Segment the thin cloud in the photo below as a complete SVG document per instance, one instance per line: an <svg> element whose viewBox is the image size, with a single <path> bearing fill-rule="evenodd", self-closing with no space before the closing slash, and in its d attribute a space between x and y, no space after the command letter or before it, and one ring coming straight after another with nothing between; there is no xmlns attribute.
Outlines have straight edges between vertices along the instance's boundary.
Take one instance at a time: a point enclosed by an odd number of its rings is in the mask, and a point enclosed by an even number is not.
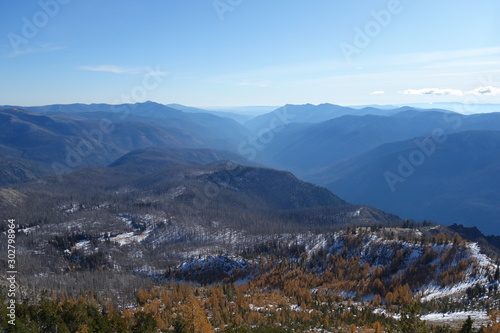
<svg viewBox="0 0 500 333"><path fill-rule="evenodd" d="M492 86L482 86L469 91L465 91L452 89L430 88L416 89L408 89L403 92L403 94L408 95L440 95L444 96L448 95L457 96L469 95L484 96L495 96L500 95L500 88Z"/></svg>
<svg viewBox="0 0 500 333"><path fill-rule="evenodd" d="M107 72L117 74L137 74L141 72L137 69L125 68L113 65L101 65L99 66L79 66L78 68L79 70L90 71L103 72Z"/></svg>
<svg viewBox="0 0 500 333"><path fill-rule="evenodd" d="M63 47L47 43L48 44L43 44L37 47L33 48L28 48L19 50L19 49L9 54L9 58L14 58L20 56L29 54L33 54L51 52L63 49Z"/></svg>
<svg viewBox="0 0 500 333"><path fill-rule="evenodd" d="M408 95L447 95L460 96L464 94L463 91L459 90L451 89L429 88L425 88L421 89L408 89L403 92L403 94Z"/></svg>
<svg viewBox="0 0 500 333"><path fill-rule="evenodd" d="M478 96L495 96L500 95L500 88L491 86L482 86L484 87L479 87L470 91L467 92L467 94L470 94Z"/></svg>
<svg viewBox="0 0 500 333"><path fill-rule="evenodd" d="M369 94L371 95L378 95L385 94L385 91L374 91Z"/></svg>

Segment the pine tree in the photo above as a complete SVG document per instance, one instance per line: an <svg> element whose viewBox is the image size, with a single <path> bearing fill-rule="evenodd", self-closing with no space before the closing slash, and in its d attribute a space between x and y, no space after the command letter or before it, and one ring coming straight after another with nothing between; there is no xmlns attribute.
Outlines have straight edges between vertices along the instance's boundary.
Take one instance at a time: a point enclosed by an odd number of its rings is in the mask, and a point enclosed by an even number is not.
<svg viewBox="0 0 500 333"><path fill-rule="evenodd" d="M174 333L188 333L187 326L185 322L182 318L176 317L178 318L175 318L173 323Z"/></svg>
<svg viewBox="0 0 500 333"><path fill-rule="evenodd" d="M400 324L402 333L422 333L426 332L424 323L420 320L420 311L418 303L412 303L403 310L401 314Z"/></svg>
<svg viewBox="0 0 500 333"><path fill-rule="evenodd" d="M459 333L472 333L473 331L473 321L469 315L467 319L462 326L461 331L460 329Z"/></svg>
<svg viewBox="0 0 500 333"><path fill-rule="evenodd" d="M132 331L134 333L148 333L155 332L157 328L157 324L152 314L145 313L145 312L140 311L135 314L135 318L136 324L133 326Z"/></svg>

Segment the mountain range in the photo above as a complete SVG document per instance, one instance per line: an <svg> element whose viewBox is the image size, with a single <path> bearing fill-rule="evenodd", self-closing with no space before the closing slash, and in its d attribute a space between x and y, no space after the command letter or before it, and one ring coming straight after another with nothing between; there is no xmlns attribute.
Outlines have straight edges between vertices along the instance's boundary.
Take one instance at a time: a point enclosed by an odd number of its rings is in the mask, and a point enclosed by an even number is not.
<svg viewBox="0 0 500 333"><path fill-rule="evenodd" d="M292 172L300 178L326 187L350 202L380 208L405 218L451 224L456 222L470 227L476 226L486 233L498 234L498 210L494 207L498 197L496 163L498 137L496 131L500 130L500 113L464 115L443 109L423 109L410 106L386 108L372 106L356 108L327 104L286 105L242 123L245 117L238 117L239 111L216 112L174 104L164 105L152 102L118 105L96 104L53 105L37 107L0 107L0 149L2 169L0 184L6 185L34 179L52 174L62 174L84 167L105 167L111 164L117 170L124 164L129 171L152 170L169 165L172 161L181 157L191 164L208 164L213 158L204 158L188 149L201 149L216 150L220 160L229 160L242 165L268 167ZM397 173L402 160L421 157L420 149L426 160L418 165L409 177ZM430 140L435 147L430 155L423 143ZM143 161L134 165L127 162L140 157Z"/></svg>
<svg viewBox="0 0 500 333"><path fill-rule="evenodd" d="M385 144L350 158L345 159L325 169L317 175L317 181L349 201L361 204L367 204L418 220L432 220L447 224L459 223L477 227L489 234L497 234L500 211L497 204L500 199L500 193L497 189L500 185L500 131L465 131L448 135L439 143L432 140L432 137L424 137Z"/></svg>
<svg viewBox="0 0 500 333"><path fill-rule="evenodd" d="M451 332L441 322L458 327L471 315L476 326L497 325L485 312L499 307L499 237L482 233L498 234L500 154L499 114L462 115L437 109L427 110L406 107L389 110L374 108L355 109L331 105L286 106L243 123L235 116L175 105L166 106L151 102L119 105L61 105L29 108L15 107L0 108L0 212L12 222L0 224L0 233L15 235L17 282L21 297L31 301L17 308L18 324L25 331L77 331L122 332L187 331L211 332L213 326L222 332L232 332L246 326L255 332L329 330L353 331L357 325L371 331L405 331L408 320L422 332ZM418 302L429 323L422 323L415 307ZM8 261L3 257L0 266L7 272ZM12 236L0 238L4 248Z"/></svg>
<svg viewBox="0 0 500 333"><path fill-rule="evenodd" d="M262 150L256 159L276 167L289 169L301 176L316 172L316 170L337 162L343 159L366 151L382 144L404 140L431 134L435 130L442 131L447 134L470 130L500 130L500 113L482 114L466 116L454 113L431 110L426 111L407 109L390 116L371 115L355 116L349 115L337 117L323 122L309 124L305 123L290 123L274 132L274 138Z"/></svg>
<svg viewBox="0 0 500 333"><path fill-rule="evenodd" d="M387 115L375 114L338 116L325 121L309 122L303 117L297 117L305 122L295 122L291 115L290 122L272 131L272 139L257 152L255 160L262 164L291 171L304 179L324 186L351 202L378 207L405 217L420 220L427 219L449 224L460 223L470 226L477 226L487 233L498 234L499 212L494 208L498 193L496 189L497 177L494 156L499 156L496 147L498 140L496 131L500 130L500 113L465 115L436 109L426 110L405 107L392 110L397 112ZM401 164L399 157L418 159L423 149L425 163L416 160L415 164L423 163L411 177L398 178L397 168ZM290 114L306 113L313 109L310 105L291 108ZM387 181L384 176L386 171L391 171L396 176ZM432 152L427 151L423 143L431 140ZM259 143L263 143L270 135L263 134ZM396 190L387 183L395 183Z"/></svg>

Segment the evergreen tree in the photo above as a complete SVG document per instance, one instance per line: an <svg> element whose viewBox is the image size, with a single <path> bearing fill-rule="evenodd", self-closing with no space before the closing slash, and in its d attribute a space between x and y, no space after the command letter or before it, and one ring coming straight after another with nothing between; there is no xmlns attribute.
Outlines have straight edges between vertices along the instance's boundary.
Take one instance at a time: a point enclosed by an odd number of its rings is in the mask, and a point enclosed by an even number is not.
<svg viewBox="0 0 500 333"><path fill-rule="evenodd" d="M188 331L186 327L187 326L185 322L182 318L178 317L176 317L173 323L174 333L188 333Z"/></svg>
<svg viewBox="0 0 500 333"><path fill-rule="evenodd" d="M134 317L136 322L132 329L132 333L152 333L156 332L157 326L156 320L154 318L152 314L146 313L141 311L136 313Z"/></svg>
<svg viewBox="0 0 500 333"><path fill-rule="evenodd" d="M474 332L473 329L473 321L469 315L467 319L462 326L461 331L460 329L459 333L470 333Z"/></svg>
<svg viewBox="0 0 500 333"><path fill-rule="evenodd" d="M418 303L411 303L401 312L400 327L402 333L422 333L426 332L424 323L420 320L420 309Z"/></svg>

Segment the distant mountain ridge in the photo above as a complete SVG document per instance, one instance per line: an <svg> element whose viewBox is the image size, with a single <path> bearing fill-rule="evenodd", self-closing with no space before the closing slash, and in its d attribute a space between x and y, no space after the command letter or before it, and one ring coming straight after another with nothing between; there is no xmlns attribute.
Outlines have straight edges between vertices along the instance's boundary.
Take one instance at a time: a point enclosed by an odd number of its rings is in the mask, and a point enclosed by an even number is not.
<svg viewBox="0 0 500 333"><path fill-rule="evenodd" d="M476 226L487 234L498 234L500 210L498 204L500 197L500 131L467 131L448 135L443 143L432 143L429 137L424 137L382 145L369 151L334 164L317 175L316 182L322 184L351 202L370 205L407 217L419 220L431 220L448 224L459 223L470 227Z"/></svg>
<svg viewBox="0 0 500 333"><path fill-rule="evenodd" d="M319 169L324 168L345 158L359 154L383 144L394 142L430 134L436 129L442 130L447 134L472 130L500 130L500 113L481 114L466 116L454 113L433 110L423 111L410 108L404 108L390 116L369 115L357 116L343 116L317 123L307 124L290 123L279 130L273 132L274 138L258 153L257 160L262 163L278 168L286 169L296 173L302 177L308 177L315 174Z"/></svg>
<svg viewBox="0 0 500 333"><path fill-rule="evenodd" d="M110 105L104 104L86 105L82 104L68 105L57 105L42 107L30 107L32 111L18 108L0 109L0 152L3 156L1 160L22 159L33 162L24 165L25 176L14 177L19 167L6 173L0 184L6 184L29 179L39 173L34 170L42 168L46 172L62 173L84 166L102 166L107 165L126 153L136 149L149 147L194 148L212 148L236 151L237 145L245 138L246 129L234 120L209 114L189 114L155 103L150 102L140 104ZM9 165L14 165L12 160Z"/></svg>
<svg viewBox="0 0 500 333"><path fill-rule="evenodd" d="M461 116L432 111L426 112L415 112L411 110L406 110L391 116L368 115L358 116L346 115L322 122L310 124L300 124L292 123L276 132L273 140L266 145L259 156L259 161L278 168L285 168L303 176L307 175L312 170L325 167L342 159L370 149L382 144L402 140L432 132L436 128L451 128L456 122L461 121Z"/></svg>
<svg viewBox="0 0 500 333"><path fill-rule="evenodd" d="M146 174L155 171L159 171L168 167L182 165L204 165L213 163L219 161L229 161L245 165L251 164L239 155L233 153L222 151L218 151L210 149L184 149L160 147L149 147L143 149L135 150L121 157L109 165L109 167L121 169L131 173Z"/></svg>
<svg viewBox="0 0 500 333"><path fill-rule="evenodd" d="M234 120L240 123L250 120L255 115L248 115L227 111L219 111L209 110L172 103L166 105L150 101L142 103L128 104L117 104L119 105L101 103L85 104L81 103L67 104L57 104L41 106L0 106L0 109L17 108L23 109L43 114L76 113L99 112L111 112L120 113L122 116L130 114L140 114L146 116L164 117L167 116L170 118L176 116L181 118L183 113L192 113L209 114ZM155 110L154 114L150 114L153 107ZM156 113L159 109L163 114Z"/></svg>
<svg viewBox="0 0 500 333"><path fill-rule="evenodd" d="M193 139L175 129L166 129L145 123L119 122L112 123L108 121L103 124L102 119L70 119L53 116L47 116L20 109L0 110L0 146L5 155L41 162L49 165L54 162L67 164L71 168L93 165L106 165L128 151L149 146L193 146Z"/></svg>
<svg viewBox="0 0 500 333"><path fill-rule="evenodd" d="M255 132L265 128L269 128L273 118L280 117L279 114L286 114L287 123L304 123L311 124L318 123L349 115L354 116L374 115L383 116L390 116L400 112L409 110L420 111L420 110L406 106L390 108L389 109L369 106L357 108L337 105L326 103L324 104L315 105L311 104L297 105L288 104L273 111L257 117L245 122L245 126ZM445 110L431 109L425 111L431 111L450 112Z"/></svg>
<svg viewBox="0 0 500 333"><path fill-rule="evenodd" d="M207 113L215 115L221 117L225 117L236 121L242 124L254 117L253 115L248 115L227 111L216 111L203 109L199 108L191 107L179 104L169 104L166 106L188 113Z"/></svg>

